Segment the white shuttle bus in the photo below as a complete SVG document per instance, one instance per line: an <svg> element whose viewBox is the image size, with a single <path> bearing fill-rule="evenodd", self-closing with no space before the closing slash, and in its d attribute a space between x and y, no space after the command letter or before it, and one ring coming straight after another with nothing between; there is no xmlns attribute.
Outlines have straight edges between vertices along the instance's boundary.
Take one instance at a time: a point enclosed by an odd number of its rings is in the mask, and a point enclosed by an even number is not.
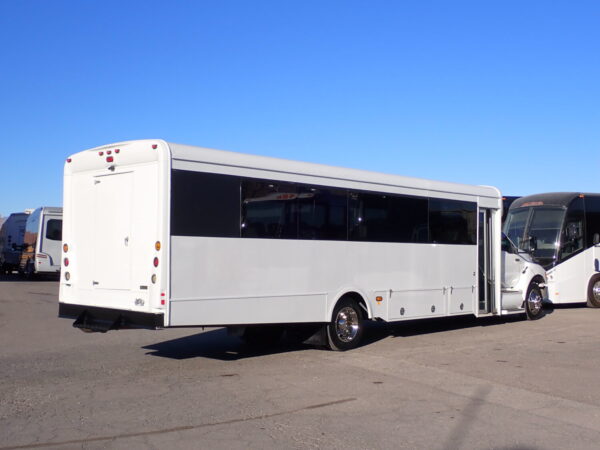
<svg viewBox="0 0 600 450"><path fill-rule="evenodd" d="M600 194L591 194L574 192L548 193L527 196L516 200L511 206L504 227L505 232L522 252L528 253L534 261L544 266L547 271L547 281L548 299L555 304L587 302L589 306L600 307Z"/></svg>
<svg viewBox="0 0 600 450"><path fill-rule="evenodd" d="M20 260L25 234L25 227L30 211L26 211L21 213L12 213L2 225L0 229L0 273L5 273L9 274L19 268Z"/></svg>
<svg viewBox="0 0 600 450"><path fill-rule="evenodd" d="M60 292L59 317L75 319L74 326L89 331L141 327L150 328L212 326L226 326L249 341L258 337L275 339L284 328L310 323L316 331L311 339L338 351L353 348L361 340L364 320L392 321L460 315L488 316L524 312L531 318L540 317L545 279L543 268L522 258L501 258L502 197L496 188L448 183L255 156L151 140L139 140L108 145L71 155L65 164L63 258Z"/></svg>

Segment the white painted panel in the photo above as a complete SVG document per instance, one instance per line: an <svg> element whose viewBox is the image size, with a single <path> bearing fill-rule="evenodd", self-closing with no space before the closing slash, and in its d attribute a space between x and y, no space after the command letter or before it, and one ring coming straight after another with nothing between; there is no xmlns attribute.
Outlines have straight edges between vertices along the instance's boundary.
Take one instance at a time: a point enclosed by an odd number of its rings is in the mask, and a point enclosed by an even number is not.
<svg viewBox="0 0 600 450"><path fill-rule="evenodd" d="M177 326L197 325L199 322L205 325L284 323L296 323L322 321L325 316L326 295L299 295L297 296L206 299L186 301L173 301L170 306L171 310L170 325Z"/></svg>
<svg viewBox="0 0 600 450"><path fill-rule="evenodd" d="M94 182L94 214L93 233L94 239L93 252L94 256L93 275L93 283L96 289L130 289L131 273L131 250L130 241L135 238L131 235L131 220L133 181L133 176L131 172L95 177Z"/></svg>
<svg viewBox="0 0 600 450"><path fill-rule="evenodd" d="M476 292L474 288L470 287L454 287L448 292L449 306L449 314L459 314L472 313Z"/></svg>

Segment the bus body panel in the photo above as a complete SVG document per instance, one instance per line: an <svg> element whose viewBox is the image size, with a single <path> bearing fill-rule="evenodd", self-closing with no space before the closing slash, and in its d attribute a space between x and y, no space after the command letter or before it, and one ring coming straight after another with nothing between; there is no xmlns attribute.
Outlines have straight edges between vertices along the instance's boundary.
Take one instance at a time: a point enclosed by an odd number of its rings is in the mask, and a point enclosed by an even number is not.
<svg viewBox="0 0 600 450"><path fill-rule="evenodd" d="M297 240L187 237L173 236L171 240L171 324L179 326L191 324L195 318L201 318L203 324L225 324L223 317L229 317L235 323L326 322L330 320L331 312L340 293L365 289L367 302L375 317L390 320L435 316L473 312L477 262L477 246ZM388 299L377 302L375 292L391 292Z"/></svg>

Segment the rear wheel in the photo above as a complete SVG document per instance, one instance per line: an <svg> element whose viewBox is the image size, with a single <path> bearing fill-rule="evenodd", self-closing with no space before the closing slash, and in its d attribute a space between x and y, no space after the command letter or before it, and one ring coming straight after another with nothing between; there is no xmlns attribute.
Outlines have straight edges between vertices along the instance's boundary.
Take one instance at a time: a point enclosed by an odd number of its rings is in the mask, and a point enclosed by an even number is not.
<svg viewBox="0 0 600 450"><path fill-rule="evenodd" d="M587 302L588 306L594 307L596 308L600 307L600 274L595 274L590 280L588 288L588 300Z"/></svg>
<svg viewBox="0 0 600 450"><path fill-rule="evenodd" d="M340 351L344 351L354 348L359 344L363 334L363 311L357 302L353 299L349 297L345 297L339 300L333 312L332 320L327 326L327 338L328 346L331 350Z"/></svg>
<svg viewBox="0 0 600 450"><path fill-rule="evenodd" d="M540 288L536 283L532 282L529 287L527 293L525 301L525 309L528 320L535 320L540 318L543 314L543 299Z"/></svg>

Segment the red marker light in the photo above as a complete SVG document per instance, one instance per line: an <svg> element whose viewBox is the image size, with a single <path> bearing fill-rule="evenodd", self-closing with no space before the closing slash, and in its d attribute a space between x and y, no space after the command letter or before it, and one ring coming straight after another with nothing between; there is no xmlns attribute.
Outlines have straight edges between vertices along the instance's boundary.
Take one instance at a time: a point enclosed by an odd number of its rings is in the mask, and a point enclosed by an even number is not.
<svg viewBox="0 0 600 450"><path fill-rule="evenodd" d="M103 156L104 154L105 153L101 151L100 153L99 151L99 156Z"/></svg>
<svg viewBox="0 0 600 450"><path fill-rule="evenodd" d="M155 257L153 261L154 268L155 266L156 268L159 264L159 261L158 257Z"/></svg>
<svg viewBox="0 0 600 450"><path fill-rule="evenodd" d="M68 258L64 258L64 265L66 268L69 264L69 260Z"/></svg>
<svg viewBox="0 0 600 450"><path fill-rule="evenodd" d="M69 157L66 161L67 163L71 163L72 159L70 158Z"/></svg>
<svg viewBox="0 0 600 450"><path fill-rule="evenodd" d="M113 162L114 158L112 156L108 156L106 159L107 162Z"/></svg>
<svg viewBox="0 0 600 450"><path fill-rule="evenodd" d="M152 147L152 149L157 149L158 145L157 147L157 144L153 144Z"/></svg>
<svg viewBox="0 0 600 450"><path fill-rule="evenodd" d="M111 155L112 151L108 150L110 151L107 151L107 155Z"/></svg>
<svg viewBox="0 0 600 450"><path fill-rule="evenodd" d="M115 149L115 153L117 154L120 153L120 149Z"/></svg>

